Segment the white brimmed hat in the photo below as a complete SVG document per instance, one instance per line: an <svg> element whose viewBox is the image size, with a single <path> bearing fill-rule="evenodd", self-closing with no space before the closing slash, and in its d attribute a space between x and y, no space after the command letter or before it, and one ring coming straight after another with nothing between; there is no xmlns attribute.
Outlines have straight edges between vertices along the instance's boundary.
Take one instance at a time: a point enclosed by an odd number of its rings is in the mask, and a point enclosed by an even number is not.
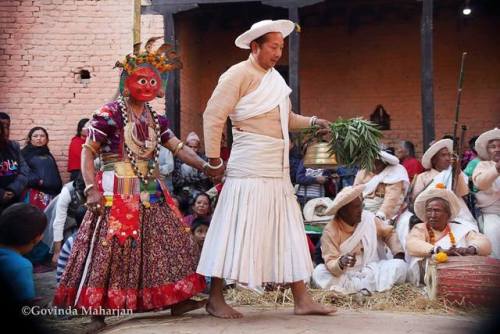
<svg viewBox="0 0 500 334"><path fill-rule="evenodd" d="M273 32L280 32L283 36L283 38L287 37L295 28L295 23L289 20L285 20L264 20L253 24L250 29L245 32L236 38L235 43L236 46L242 49L250 49L250 43L256 39L268 33Z"/></svg>
<svg viewBox="0 0 500 334"><path fill-rule="evenodd" d="M490 160L489 155L487 151L487 146L490 140L500 139L500 129L496 128L491 130L485 132L478 137L475 143L475 149L477 152L481 160Z"/></svg>
<svg viewBox="0 0 500 334"><path fill-rule="evenodd" d="M426 151L422 157L422 164L425 169L429 169L432 168L431 160L441 149L446 148L448 149L451 154L453 151L453 141L450 139L443 139L436 142L429 147Z"/></svg>
<svg viewBox="0 0 500 334"><path fill-rule="evenodd" d="M321 197L319 198L315 198L308 201L304 206L303 213L305 222L313 222L328 221L332 219L332 216L324 215L325 210L334 202L330 198L326 197Z"/></svg>
<svg viewBox="0 0 500 334"><path fill-rule="evenodd" d="M450 220L453 220L459 213L461 208L459 200L455 193L445 188L445 185L439 182L436 186L425 190L419 194L415 200L414 205L414 211L418 218L424 222L426 221L426 210L425 205L428 200L434 198L440 198L448 202L450 206L451 215Z"/></svg>
<svg viewBox="0 0 500 334"><path fill-rule="evenodd" d="M338 211L340 209L362 195L365 185L361 184L362 185L350 186L344 187L337 195L329 207L325 211L325 215L329 215L334 216Z"/></svg>
<svg viewBox="0 0 500 334"><path fill-rule="evenodd" d="M398 165L399 163L399 159L395 156L385 151L380 151L379 154L380 159L385 163L391 165Z"/></svg>

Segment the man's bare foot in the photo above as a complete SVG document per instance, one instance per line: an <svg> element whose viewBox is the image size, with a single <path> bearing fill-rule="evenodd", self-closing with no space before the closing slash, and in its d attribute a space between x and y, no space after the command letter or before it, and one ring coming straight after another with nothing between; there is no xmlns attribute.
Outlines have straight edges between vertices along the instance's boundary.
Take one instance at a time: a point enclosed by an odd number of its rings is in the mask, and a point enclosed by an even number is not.
<svg viewBox="0 0 500 334"><path fill-rule="evenodd" d="M336 308L332 306L330 307L324 306L320 304L315 302L311 299L307 301L299 305L300 304L295 304L294 309L294 314L297 315L328 315L336 312L337 310Z"/></svg>
<svg viewBox="0 0 500 334"><path fill-rule="evenodd" d="M106 324L104 320L104 317L102 317L94 316L96 317L92 317L90 322L85 326L83 333L88 334L95 333L102 329L106 326Z"/></svg>
<svg viewBox="0 0 500 334"><path fill-rule="evenodd" d="M231 319L242 318L243 314L237 311L231 307L223 300L216 300L216 298L210 298L206 306L206 311L210 314L215 317L226 319Z"/></svg>
<svg viewBox="0 0 500 334"><path fill-rule="evenodd" d="M171 311L171 315L174 316L179 316L190 311L191 311L204 307L207 303L207 299L204 299L200 301L197 301L189 299L176 304L172 306Z"/></svg>

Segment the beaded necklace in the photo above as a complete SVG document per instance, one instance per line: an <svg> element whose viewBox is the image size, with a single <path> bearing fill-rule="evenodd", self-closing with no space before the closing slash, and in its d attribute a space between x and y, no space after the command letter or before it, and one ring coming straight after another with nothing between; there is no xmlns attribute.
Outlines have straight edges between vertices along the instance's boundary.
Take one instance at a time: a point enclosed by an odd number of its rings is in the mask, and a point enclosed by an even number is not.
<svg viewBox="0 0 500 334"><path fill-rule="evenodd" d="M430 239L430 243L434 245L436 241L435 238L435 234L429 223L426 223L426 227L429 234ZM447 224L446 229L448 231L444 231L448 233L452 247L454 247L456 246L456 242L454 234L453 234L449 225L450 224Z"/></svg>
<svg viewBox="0 0 500 334"><path fill-rule="evenodd" d="M124 141L124 147L126 151L128 157L132 165L135 174L140 180L146 184L148 184L149 178L152 177L158 163L160 151L161 131L157 113L153 110L151 106L146 101L146 108L151 114L154 122L156 135L157 139L156 142L156 146L153 154L154 158L152 166L147 170L149 171L144 176L137 166L137 160L136 155L128 146ZM124 129L128 122L128 108L122 95L118 96L118 101L120 108L124 125Z"/></svg>

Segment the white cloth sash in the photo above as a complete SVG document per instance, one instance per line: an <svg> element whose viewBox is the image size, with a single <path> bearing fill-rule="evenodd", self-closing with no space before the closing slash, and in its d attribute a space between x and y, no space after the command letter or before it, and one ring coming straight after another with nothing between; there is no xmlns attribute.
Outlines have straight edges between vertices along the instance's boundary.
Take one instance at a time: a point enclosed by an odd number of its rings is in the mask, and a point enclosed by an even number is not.
<svg viewBox="0 0 500 334"><path fill-rule="evenodd" d="M364 197L374 192L380 183L393 184L398 182L403 181L404 185L404 195L408 189L409 185L409 180L408 175L406 169L402 165L398 164L399 165L390 165L386 167L383 171L376 175L369 181L365 184L365 188L363 192Z"/></svg>
<svg viewBox="0 0 500 334"><path fill-rule="evenodd" d="M280 118L283 139L282 154L282 177L289 176L289 146L288 123L288 113L290 109L289 99L288 97L291 91L282 77L274 68L271 68L262 79L256 90L241 98L235 108L235 111L229 115L232 121L240 121L248 119L270 111L279 106ZM233 150L235 144L238 145L237 139L247 140L251 137L255 137L260 136L261 139L257 145L262 144L266 139L270 142L274 142L278 139L267 136L247 133L249 135L237 135L233 143ZM250 147L253 144L249 141L246 148L251 150L244 151L242 147L241 154L245 154L248 159L249 153L253 154L257 153ZM240 161L249 165L248 167L253 168L247 161ZM231 158L228 164L228 170L232 167L230 164ZM238 134L238 130L233 130L233 133ZM236 164L237 159L233 159L233 164ZM235 154L232 149L231 157Z"/></svg>
<svg viewBox="0 0 500 334"><path fill-rule="evenodd" d="M283 99L287 99L291 92L291 90L282 77L273 67L264 76L256 90L241 98L235 107L235 112L228 114L232 121L241 121L263 114L272 110L282 103ZM288 109L286 111L288 114Z"/></svg>
<svg viewBox="0 0 500 334"><path fill-rule="evenodd" d="M439 174L435 176L430 184L425 188L428 189L434 188L437 183L441 183L445 185L447 190L453 191L452 188L452 166L449 166L449 168L440 172L439 173ZM467 184L468 182L468 178L464 173L460 173L463 178L465 183Z"/></svg>
<svg viewBox="0 0 500 334"><path fill-rule="evenodd" d="M363 266L378 260L377 249L377 235L376 226L374 221L375 215L369 211L363 210L361 221L355 228L353 234L340 245L340 253L344 255L352 251L359 243L361 241L363 245L363 257L362 262L357 262L356 266L347 270L349 270Z"/></svg>

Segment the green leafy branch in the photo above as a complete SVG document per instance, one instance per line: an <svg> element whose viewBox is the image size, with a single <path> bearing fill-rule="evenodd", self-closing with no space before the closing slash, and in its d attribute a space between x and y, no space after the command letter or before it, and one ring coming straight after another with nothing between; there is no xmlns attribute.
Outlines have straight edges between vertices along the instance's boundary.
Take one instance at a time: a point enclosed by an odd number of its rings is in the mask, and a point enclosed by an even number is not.
<svg viewBox="0 0 500 334"><path fill-rule="evenodd" d="M355 166L365 169L373 170L374 161L378 156L380 150L379 146L379 142L382 137L382 133L378 128L376 124L362 118L344 119L340 118L329 125L331 138L328 142L330 146L330 152L336 155L337 162L342 165L345 165L350 167ZM318 135L318 127L311 127L303 130L304 142L321 141Z"/></svg>

